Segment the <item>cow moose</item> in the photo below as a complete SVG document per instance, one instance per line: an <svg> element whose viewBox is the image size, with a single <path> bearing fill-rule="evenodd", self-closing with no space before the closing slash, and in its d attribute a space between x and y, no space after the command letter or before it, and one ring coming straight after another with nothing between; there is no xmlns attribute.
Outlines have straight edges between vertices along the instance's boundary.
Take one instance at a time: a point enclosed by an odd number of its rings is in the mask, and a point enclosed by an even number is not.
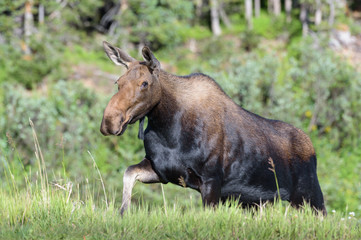
<svg viewBox="0 0 361 240"><path fill-rule="evenodd" d="M316 172L316 154L310 139L303 131L282 121L266 119L244 109L231 100L216 82L210 77L201 73L196 73L185 76L176 76L161 69L160 63L146 45L142 50L144 61L138 61L122 50L104 41L103 46L108 57L116 64L127 68L126 73L117 80L118 89L105 108L100 130L103 135L122 135L129 124L133 124L139 120L139 137L143 140L146 155L140 163L128 167L125 172L121 210L122 215L130 206L132 189L136 181L147 183L171 183L197 190L201 194L203 205L214 206L230 198L237 199L247 207L267 201L273 201L278 195L274 173L269 170L269 158L273 159L279 185L280 199L289 201L296 208L307 202L317 212L326 214L323 196ZM148 118L147 128L143 131L144 117Z"/></svg>

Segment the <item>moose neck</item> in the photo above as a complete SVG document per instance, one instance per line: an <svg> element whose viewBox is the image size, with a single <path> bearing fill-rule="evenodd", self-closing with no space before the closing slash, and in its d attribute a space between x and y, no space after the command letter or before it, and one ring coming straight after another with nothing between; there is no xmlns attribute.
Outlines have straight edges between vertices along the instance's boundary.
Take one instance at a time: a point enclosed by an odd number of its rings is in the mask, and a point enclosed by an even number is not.
<svg viewBox="0 0 361 240"><path fill-rule="evenodd" d="M164 71L160 71L159 79L161 86L161 96L159 101L151 111L147 115L150 125L153 121L157 123L157 126L168 126L173 120L175 115L180 112L181 108L177 95L181 92L177 91L179 87L179 81L180 81L179 77L171 74Z"/></svg>

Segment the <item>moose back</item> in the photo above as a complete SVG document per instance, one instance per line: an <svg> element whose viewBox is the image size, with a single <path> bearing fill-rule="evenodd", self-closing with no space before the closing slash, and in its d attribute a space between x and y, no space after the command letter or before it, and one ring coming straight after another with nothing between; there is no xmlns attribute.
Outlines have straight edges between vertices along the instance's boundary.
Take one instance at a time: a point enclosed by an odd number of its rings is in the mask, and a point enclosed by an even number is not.
<svg viewBox="0 0 361 240"><path fill-rule="evenodd" d="M272 201L278 195L274 173L270 170L269 160L272 159L277 176L281 199L289 201L292 206L298 207L307 201L315 210L326 214L323 197L316 173L316 155L309 137L301 130L281 121L267 119L245 110L232 101L211 77L198 73L185 76L177 76L162 70L160 64L148 47L144 47L142 51L144 61L137 61L122 50L104 41L104 49L109 58L116 64L127 68L126 73L117 80L118 91L110 100L104 111L100 130L103 135L122 135L129 124L140 121L139 137L143 139L146 155L140 163L127 168L123 177L124 184L121 214L130 206L132 189L136 181L147 183L171 183L197 190L201 195L203 204L212 206L229 198L237 199L246 206L257 204L261 201ZM143 133L144 117L148 117L148 126Z"/></svg>

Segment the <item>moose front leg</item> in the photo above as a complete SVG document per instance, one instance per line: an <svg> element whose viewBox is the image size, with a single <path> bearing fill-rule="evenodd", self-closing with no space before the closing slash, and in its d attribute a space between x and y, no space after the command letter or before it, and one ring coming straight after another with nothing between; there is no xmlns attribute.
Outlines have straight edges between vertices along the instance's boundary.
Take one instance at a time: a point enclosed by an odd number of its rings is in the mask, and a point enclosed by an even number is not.
<svg viewBox="0 0 361 240"><path fill-rule="evenodd" d="M160 181L158 176L154 171L152 168L150 161L148 159L144 158L141 162L135 165L129 166L126 170L124 174L123 181L123 195L121 209L121 215L123 215L125 210L130 206L131 200L132 190L134 186L136 181L139 181L143 183L159 183Z"/></svg>
<svg viewBox="0 0 361 240"><path fill-rule="evenodd" d="M221 185L219 180L217 179L213 179L206 182L201 185L200 190L202 198L203 205L205 206L209 206L214 207L218 204L221 197Z"/></svg>

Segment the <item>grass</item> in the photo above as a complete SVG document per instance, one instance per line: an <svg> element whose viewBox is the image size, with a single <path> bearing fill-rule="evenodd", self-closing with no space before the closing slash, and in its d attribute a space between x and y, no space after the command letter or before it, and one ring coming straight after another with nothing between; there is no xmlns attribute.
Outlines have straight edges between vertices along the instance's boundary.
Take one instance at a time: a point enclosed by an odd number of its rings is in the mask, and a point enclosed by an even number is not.
<svg viewBox="0 0 361 240"><path fill-rule="evenodd" d="M24 191L12 196L4 192L0 192L2 196L0 203L0 239L7 239L146 239L294 239L360 239L361 235L360 228L360 221L353 216L340 213L330 213L328 217L316 216L312 213L311 209L307 207L301 211L296 210L288 205L279 204L262 206L257 210L245 210L234 204L230 206L218 206L215 210L208 208L204 209L197 206L192 206L182 209L175 204L171 206L166 206L167 212L165 214L165 206L153 206L142 204L134 207L121 219L119 209L115 207L114 202L110 202L108 207L104 204L94 202L93 198L88 198L83 201L74 197L69 198L69 192L52 187L46 195L40 190L33 192Z"/></svg>
<svg viewBox="0 0 361 240"><path fill-rule="evenodd" d="M94 164L94 170L98 172L101 184L100 188L90 183L88 179L81 186L74 184L68 179L59 179L55 181L49 182L44 158L33 127L33 134L38 170L23 176L27 187L20 189L16 184L11 168L4 162L7 188L0 189L0 239L361 239L361 222L354 213L340 212L332 212L326 217L315 215L309 207L297 210L282 202L262 205L257 209L243 209L233 202L229 202L214 209L201 207L201 203L186 199L191 204L167 204L163 191L163 204L140 203L134 204L128 213L122 218L119 213L119 203L115 199L115 193L108 194L95 160L89 152Z"/></svg>

